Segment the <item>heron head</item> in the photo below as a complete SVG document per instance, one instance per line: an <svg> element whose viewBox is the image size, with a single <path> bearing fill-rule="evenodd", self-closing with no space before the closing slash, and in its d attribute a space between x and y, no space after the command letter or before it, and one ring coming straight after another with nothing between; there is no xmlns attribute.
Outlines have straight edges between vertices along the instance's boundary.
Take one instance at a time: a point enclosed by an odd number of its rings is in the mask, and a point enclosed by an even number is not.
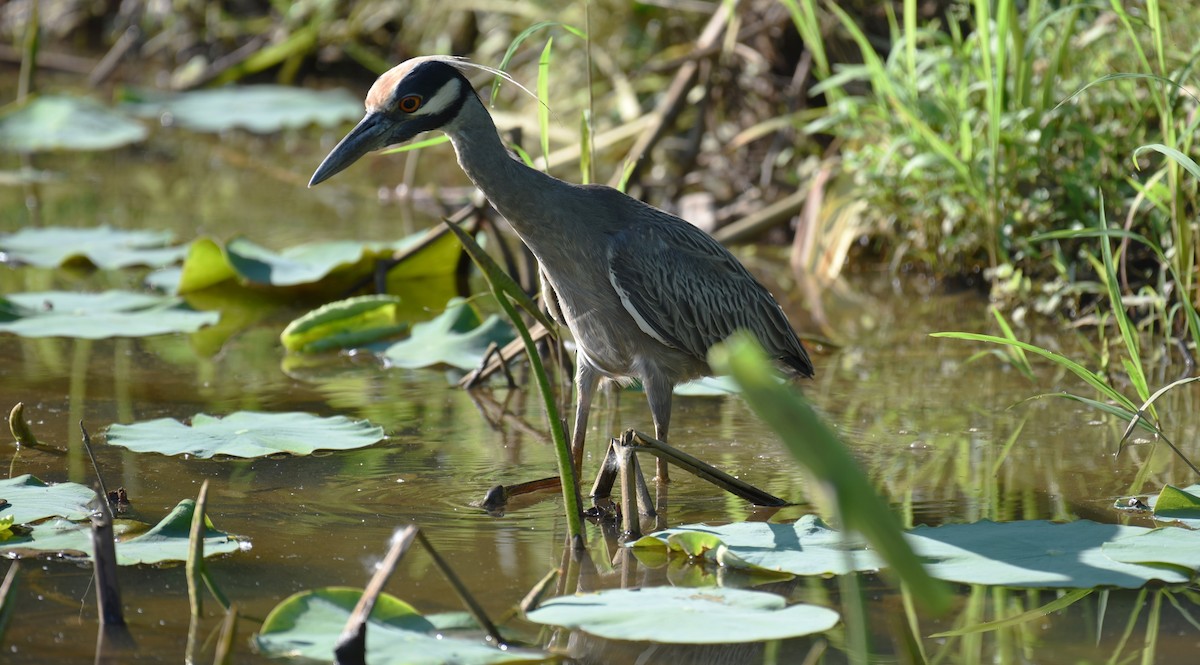
<svg viewBox="0 0 1200 665"><path fill-rule="evenodd" d="M393 68L379 77L372 86L365 100L366 113L362 120L341 140L319 165L309 182L309 187L315 186L343 170L369 152L407 141L420 133L442 127L456 116L469 96L475 94L470 84L449 58L433 56L410 59Z"/></svg>

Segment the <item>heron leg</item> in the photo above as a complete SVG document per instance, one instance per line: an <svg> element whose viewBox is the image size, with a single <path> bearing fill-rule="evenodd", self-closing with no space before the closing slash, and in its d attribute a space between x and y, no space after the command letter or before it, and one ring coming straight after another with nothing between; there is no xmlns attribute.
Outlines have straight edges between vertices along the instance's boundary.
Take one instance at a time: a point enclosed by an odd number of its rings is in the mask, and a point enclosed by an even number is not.
<svg viewBox="0 0 1200 665"><path fill-rule="evenodd" d="M584 444L587 431L587 426L591 403L599 382L601 375L584 357L577 357L575 382L577 391L577 406L575 420L572 435L572 451L575 474L577 479L581 477Z"/></svg>
<svg viewBox="0 0 1200 665"><path fill-rule="evenodd" d="M643 380L643 387L648 400L655 428L655 437L660 441L667 443L668 432L672 405L673 385L669 382L657 377L648 377ZM668 466L664 459L658 458L656 462L656 478L659 483L669 483Z"/></svg>

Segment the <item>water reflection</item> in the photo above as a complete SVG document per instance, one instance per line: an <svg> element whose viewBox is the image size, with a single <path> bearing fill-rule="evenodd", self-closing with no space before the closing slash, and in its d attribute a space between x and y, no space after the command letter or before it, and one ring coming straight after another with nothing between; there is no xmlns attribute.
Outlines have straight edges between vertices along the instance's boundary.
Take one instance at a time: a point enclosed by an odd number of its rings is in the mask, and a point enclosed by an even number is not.
<svg viewBox="0 0 1200 665"><path fill-rule="evenodd" d="M490 488L554 474L555 462L539 403L524 392L493 385L473 395L455 388L442 371L385 370L370 357L332 357L314 367L286 367L277 333L305 304L249 301L237 327L187 336L95 341L0 337L0 405L24 401L35 431L46 445L69 453L29 450L8 456L10 474L32 473L48 481L92 482L79 445L79 419L97 436L110 423L242 410L297 410L370 419L386 428L388 440L366 449L298 458L212 461L141 455L100 444L96 457L109 485L128 488L137 518L153 522L209 479L211 517L219 528L251 538L252 550L211 563L213 574L249 617L261 618L287 594L319 585L363 585L397 525L419 523L489 610L499 616L562 559L564 522L556 492L534 495L496 519L472 505ZM1031 395L1067 388L1082 391L1076 380L1042 364L1033 383L968 343L927 337L932 330L991 330L983 298L911 276L898 288L885 276L861 275L826 294L825 309L844 347L816 349L817 379L800 385L845 440L908 524L1045 518L1138 521L1109 510L1113 497L1191 480L1183 466L1162 447L1135 446L1114 457L1123 424L1056 396L1026 402ZM233 170L230 148L203 138L185 144L170 136L154 151L49 158L46 165L78 176L43 186L42 216L48 225L108 223L123 228L172 228L183 238L241 232L274 248L343 236L384 241L406 232L400 211L375 204L370 186L334 186L310 197L254 159ZM799 503L770 517L774 521L792 520L807 512L806 481L763 425L737 398L677 398L672 421L672 443L771 493ZM92 659L92 642L69 637L93 627L89 571L68 564L30 562L4 646L26 662L81 662ZM1099 646L1095 644L1093 600L1014 632L924 643L948 662L1095 661L1108 657L1140 596L1114 591ZM120 571L141 660L176 661L186 632L186 593L181 569L130 568ZM689 582L705 570L635 565L591 524L590 574L575 572L562 589ZM676 476L671 489L670 524L750 519L754 509L693 479ZM141 273L0 268L2 292L50 289L138 288ZM423 551L414 548L388 589L428 612L458 609L458 603ZM606 643L575 633L556 642L583 662L636 662L639 658L713 661L718 651ZM643 395L629 392L597 400L585 468L595 470L603 450L597 443L630 427L651 427ZM1174 438L1197 456L1197 389L1171 391L1158 405ZM1027 610L1049 600L1046 594L963 588L959 617L984 618L989 608L1011 605ZM835 606L838 598L829 580L798 580L780 591L790 598ZM870 601L884 646L898 600L876 583ZM1039 344L1075 348L1071 334L1052 328L1017 333ZM782 645L778 662L797 662L824 641L795 640ZM24 204L12 190L0 190L5 229L12 229ZM734 662L761 662L762 644L721 651ZM783 264L760 258L752 265L769 281L782 279ZM1163 629L1174 653L1190 653L1195 641ZM925 635L952 627L949 619L922 623ZM289 155L306 172L320 155ZM840 658L837 632L828 637L833 662ZM805 321L799 302L789 302L794 321ZM788 303L790 285L778 282L773 288Z"/></svg>

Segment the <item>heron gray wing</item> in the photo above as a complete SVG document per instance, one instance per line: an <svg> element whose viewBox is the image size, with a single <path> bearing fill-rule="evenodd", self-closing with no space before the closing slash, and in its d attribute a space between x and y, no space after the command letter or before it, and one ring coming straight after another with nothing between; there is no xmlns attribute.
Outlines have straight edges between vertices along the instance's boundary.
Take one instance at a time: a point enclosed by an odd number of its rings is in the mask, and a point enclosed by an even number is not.
<svg viewBox="0 0 1200 665"><path fill-rule="evenodd" d="M787 363L804 375L811 375L811 363L780 307L766 289L719 243L702 231L655 209L656 218L625 229L615 235L609 246L609 272L611 281L623 304L643 331L664 344L687 353L700 360L705 360L709 348L739 329L750 331L771 356Z"/></svg>

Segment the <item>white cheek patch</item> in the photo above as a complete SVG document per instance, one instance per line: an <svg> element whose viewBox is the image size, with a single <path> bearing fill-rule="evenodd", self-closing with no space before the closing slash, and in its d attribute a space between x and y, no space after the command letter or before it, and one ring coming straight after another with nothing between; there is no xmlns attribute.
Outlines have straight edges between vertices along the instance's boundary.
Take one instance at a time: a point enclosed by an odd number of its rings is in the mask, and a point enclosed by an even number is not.
<svg viewBox="0 0 1200 665"><path fill-rule="evenodd" d="M454 103L460 95L461 91L461 83L456 79L450 79L440 88L434 96L430 98L412 115L417 116L436 115L442 113Z"/></svg>

